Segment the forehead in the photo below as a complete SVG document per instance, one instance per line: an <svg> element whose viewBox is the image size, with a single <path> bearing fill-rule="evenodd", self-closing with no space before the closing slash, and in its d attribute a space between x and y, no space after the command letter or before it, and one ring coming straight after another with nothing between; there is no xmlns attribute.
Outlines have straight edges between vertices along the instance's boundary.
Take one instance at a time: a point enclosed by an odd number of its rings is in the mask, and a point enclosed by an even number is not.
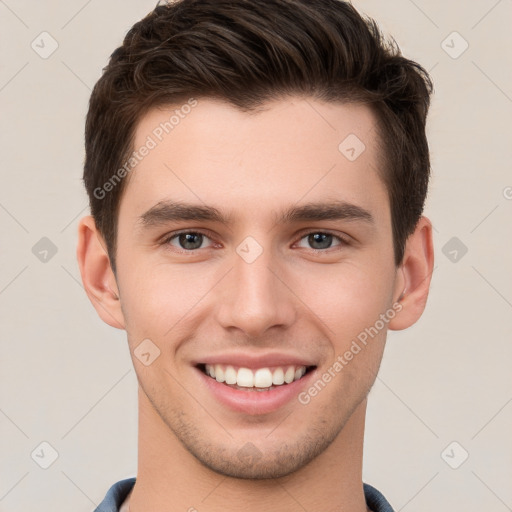
<svg viewBox="0 0 512 512"><path fill-rule="evenodd" d="M225 102L206 98L151 110L139 121L134 138L134 150L139 152L139 159L129 178L121 203L120 215L136 216L159 202L168 200L208 204L234 218L265 210L274 219L279 206L326 200L343 200L373 211L378 215L386 215L389 208L385 187L380 178L381 174L376 119L370 108L362 105L319 102L310 98L291 97L283 100L268 102L254 112L244 112Z"/></svg>

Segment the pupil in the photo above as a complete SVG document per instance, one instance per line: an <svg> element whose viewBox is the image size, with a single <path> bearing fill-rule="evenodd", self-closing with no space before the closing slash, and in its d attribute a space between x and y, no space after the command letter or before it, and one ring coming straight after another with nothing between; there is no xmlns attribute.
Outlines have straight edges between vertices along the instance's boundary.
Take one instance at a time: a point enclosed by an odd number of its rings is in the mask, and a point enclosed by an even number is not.
<svg viewBox="0 0 512 512"><path fill-rule="evenodd" d="M202 234L198 233L186 233L184 234L180 234L179 238L180 244L183 248L188 250L195 249L199 248L202 243Z"/></svg>
<svg viewBox="0 0 512 512"><path fill-rule="evenodd" d="M332 235L325 233L315 233L308 236L309 240L308 240L311 245L315 245L314 244L319 242L320 246L314 247L312 248L318 249L322 249L329 248L332 242Z"/></svg>

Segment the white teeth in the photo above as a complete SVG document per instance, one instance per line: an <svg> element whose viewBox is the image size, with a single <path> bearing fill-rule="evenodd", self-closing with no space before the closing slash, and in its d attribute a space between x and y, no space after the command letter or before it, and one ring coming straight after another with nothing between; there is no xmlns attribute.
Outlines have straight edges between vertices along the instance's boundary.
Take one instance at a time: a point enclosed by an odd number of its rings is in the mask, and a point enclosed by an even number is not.
<svg viewBox="0 0 512 512"><path fill-rule="evenodd" d="M215 377L218 382L222 382L221 383L225 381L224 372L221 365L215 365Z"/></svg>
<svg viewBox="0 0 512 512"><path fill-rule="evenodd" d="M264 369L259 369L255 372L254 377L254 386L260 388L266 388L272 386L272 375L271 371L267 368L262 368Z"/></svg>
<svg viewBox="0 0 512 512"><path fill-rule="evenodd" d="M297 380L301 378L304 374L305 372L305 368L303 367L301 367L295 370L295 374L294 376L295 380Z"/></svg>
<svg viewBox="0 0 512 512"><path fill-rule="evenodd" d="M286 372L284 375L284 380L286 383L290 383L293 382L295 375L295 368L292 366L290 366L286 371Z"/></svg>
<svg viewBox="0 0 512 512"><path fill-rule="evenodd" d="M232 385L237 383L237 373L235 369L231 366L227 366L224 375L226 384L228 384Z"/></svg>
<svg viewBox="0 0 512 512"><path fill-rule="evenodd" d="M276 385L280 385L284 383L284 373L282 368L278 368L273 372L272 379L272 384Z"/></svg>
<svg viewBox="0 0 512 512"><path fill-rule="evenodd" d="M267 367L258 369L254 371L250 369L242 367L237 369L231 365L226 366L219 364L211 365L207 364L205 367L205 373L219 382L246 388L256 388L260 391L274 388L271 386L279 386L285 383L289 384L296 380L299 380L306 372L306 366L300 366L276 367L272 370Z"/></svg>
<svg viewBox="0 0 512 512"><path fill-rule="evenodd" d="M243 387L254 387L254 376L253 372L249 369L245 368L239 368L237 375L237 385Z"/></svg>

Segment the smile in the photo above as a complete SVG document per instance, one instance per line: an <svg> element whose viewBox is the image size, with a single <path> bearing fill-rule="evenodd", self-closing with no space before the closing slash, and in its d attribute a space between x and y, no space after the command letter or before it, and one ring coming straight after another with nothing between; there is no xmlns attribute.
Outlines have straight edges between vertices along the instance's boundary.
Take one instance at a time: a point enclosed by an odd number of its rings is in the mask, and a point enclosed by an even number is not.
<svg viewBox="0 0 512 512"><path fill-rule="evenodd" d="M298 364L284 364L280 366L263 366L258 364L243 366L228 365L230 364L214 363L204 363L195 365L196 374L199 378L198 384L213 401L222 407L238 413L250 415L261 415L276 412L287 404L297 403L297 396L306 389L317 373L317 366L309 366Z"/></svg>
<svg viewBox="0 0 512 512"><path fill-rule="evenodd" d="M314 368L301 365L292 365L272 367L266 367L255 369L218 364L213 365L208 364L200 366L205 374L220 383L223 383L233 388L248 391L270 391L276 387L286 385L299 380L307 373L308 369Z"/></svg>

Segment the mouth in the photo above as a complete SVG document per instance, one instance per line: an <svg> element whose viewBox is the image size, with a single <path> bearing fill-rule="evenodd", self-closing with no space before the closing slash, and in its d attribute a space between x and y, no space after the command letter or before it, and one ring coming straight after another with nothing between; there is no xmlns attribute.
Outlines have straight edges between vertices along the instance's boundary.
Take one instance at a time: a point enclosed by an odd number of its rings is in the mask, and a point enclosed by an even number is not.
<svg viewBox="0 0 512 512"><path fill-rule="evenodd" d="M299 354L271 351L267 352L244 350L243 352L234 351L207 355L192 362L192 367L195 371L195 382L214 407L219 407L223 410L252 416L279 413L284 408L288 409L302 403L297 399L302 391L312 384L319 369L312 357Z"/></svg>
<svg viewBox="0 0 512 512"><path fill-rule="evenodd" d="M219 383L236 390L247 392L268 392L278 388L285 387L303 379L305 376L315 370L317 366L289 365L257 368L253 369L224 364L200 364L196 367L208 377Z"/></svg>
<svg viewBox="0 0 512 512"><path fill-rule="evenodd" d="M278 412L284 407L296 407L299 403L298 396L314 381L318 366L308 366L297 364L286 364L282 366L262 366L256 364L251 368L244 366L237 366L233 364L203 363L194 365L196 374L199 378L198 385L211 400L219 406L236 413L251 416L259 416Z"/></svg>

